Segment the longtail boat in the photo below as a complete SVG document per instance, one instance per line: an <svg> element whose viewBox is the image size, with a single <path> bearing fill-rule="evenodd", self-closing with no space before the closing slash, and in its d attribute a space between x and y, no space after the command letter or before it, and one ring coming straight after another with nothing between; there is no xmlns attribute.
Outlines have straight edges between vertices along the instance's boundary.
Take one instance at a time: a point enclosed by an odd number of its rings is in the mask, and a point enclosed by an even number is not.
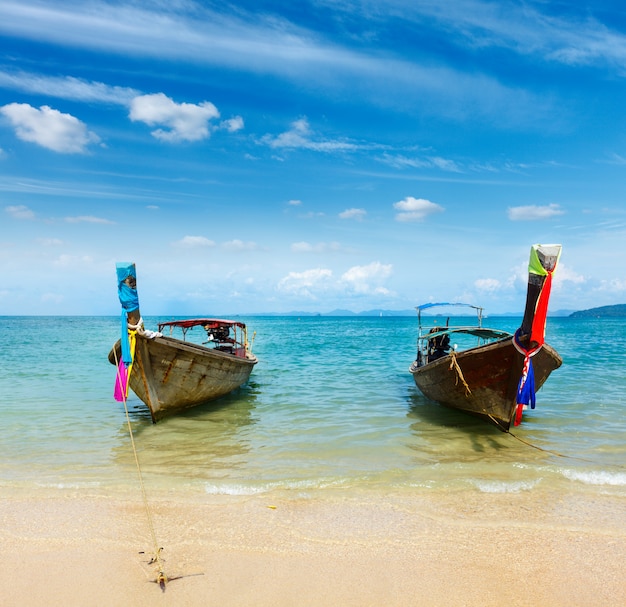
<svg viewBox="0 0 626 607"><path fill-rule="evenodd" d="M153 422L175 413L221 397L235 390L247 382L257 359L251 352L246 325L242 322L224 319L204 318L176 320L159 323L157 332L145 330L141 316L136 287L136 276L135 265L131 263L117 263L118 293L122 309L122 324L121 337L109 352L108 360L118 368L114 394L117 401L125 401L129 386L149 409ZM187 340L187 332L195 327L199 327L206 332L206 341L200 344ZM181 338L174 337L174 330L182 332ZM168 328L171 335L165 336L162 331Z"/></svg>
<svg viewBox="0 0 626 607"><path fill-rule="evenodd" d="M428 303L417 307L418 323L417 356L409 369L419 390L429 399L445 406L476 416L508 432L512 424L517 425L521 422L523 411L528 407L535 408L535 393L562 363L560 355L545 342L545 326L552 280L561 252L561 245L532 245L530 257L526 305L521 326L514 334L505 331L483 327L483 308L465 303ZM436 322L441 316L429 314L433 308L441 306L472 308L477 316L476 324L460 324L451 326L449 316L443 327ZM427 314L432 322L421 324Z"/></svg>

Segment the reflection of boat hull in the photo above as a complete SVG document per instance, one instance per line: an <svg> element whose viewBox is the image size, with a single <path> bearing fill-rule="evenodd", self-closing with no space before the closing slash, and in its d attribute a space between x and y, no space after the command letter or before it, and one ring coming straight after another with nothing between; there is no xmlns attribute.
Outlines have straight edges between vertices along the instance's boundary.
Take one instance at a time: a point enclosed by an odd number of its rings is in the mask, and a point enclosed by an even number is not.
<svg viewBox="0 0 626 607"><path fill-rule="evenodd" d="M135 355L129 381L130 387L135 393L149 408L154 421L177 412L223 396L243 385L248 379L257 360L254 355L249 354L245 357L237 356L211 348L165 336L148 339L138 334ZM116 359L120 357L119 341L109 355L109 361L116 365Z"/></svg>
<svg viewBox="0 0 626 607"><path fill-rule="evenodd" d="M414 364L410 369L417 386L426 397L448 407L460 410L482 418L504 430L508 430L515 414L518 384L522 371L524 356L515 348L512 338L505 338L492 343L447 355L426 365L418 367ZM532 358L536 391L540 388L547 379L551 372L561 366L562 361L556 350L545 344Z"/></svg>

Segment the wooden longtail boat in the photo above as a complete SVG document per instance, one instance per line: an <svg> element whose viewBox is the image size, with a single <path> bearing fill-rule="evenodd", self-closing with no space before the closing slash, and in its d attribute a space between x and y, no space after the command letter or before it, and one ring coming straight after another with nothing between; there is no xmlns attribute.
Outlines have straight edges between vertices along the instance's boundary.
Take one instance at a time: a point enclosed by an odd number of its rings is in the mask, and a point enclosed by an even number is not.
<svg viewBox="0 0 626 607"><path fill-rule="evenodd" d="M535 407L535 392L544 384L551 372L561 366L562 360L556 351L544 342L546 315L552 279L561 251L561 245L534 245L531 249L526 306L521 326L515 334L482 327L482 308L468 304L429 303L417 307L419 329L416 359L409 368L417 386L426 397L445 406L463 411L483 419L507 432L512 424L520 424L523 409L528 405ZM476 324L469 326L449 326L449 318L444 327L434 324L422 326L422 313L438 306L461 306L473 308L478 318Z"/></svg>
<svg viewBox="0 0 626 607"><path fill-rule="evenodd" d="M118 367L116 386L116 399L121 400L126 398L129 386L146 405L150 411L153 422L180 411L221 397L240 387L248 380L257 359L251 352L245 324L238 321L208 318L187 319L165 322L158 324L158 332L146 331L139 312L134 264L118 264L118 289L123 309L122 339L115 344L108 356L110 362ZM186 340L187 332L194 327L200 327L207 332L207 341L199 344ZM181 329L182 339L173 336L174 329ZM162 330L169 328L171 336L164 336ZM124 339L128 337L128 350L125 354Z"/></svg>

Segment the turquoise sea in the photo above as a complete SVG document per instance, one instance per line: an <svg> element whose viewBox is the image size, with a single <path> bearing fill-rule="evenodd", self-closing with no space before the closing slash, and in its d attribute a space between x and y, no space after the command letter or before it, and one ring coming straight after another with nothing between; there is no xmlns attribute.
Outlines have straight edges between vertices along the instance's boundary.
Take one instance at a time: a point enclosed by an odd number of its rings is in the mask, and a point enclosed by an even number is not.
<svg viewBox="0 0 626 607"><path fill-rule="evenodd" d="M564 491L626 496L626 323L621 319L548 318L546 336L565 361L537 394L537 408L525 414L523 423L510 436L480 421L428 401L418 391L408 370L415 355L417 325L415 317L240 317L256 335L252 349L259 359L248 384L229 396L153 425L143 404L132 393L128 400L131 424L145 484L150 491L221 495L249 495L280 491L303 497L344 491L410 492L485 492L490 493ZM136 491L137 475L123 405L112 398L115 370L107 361L107 353L121 331L118 317L0 317L0 403L1 435L0 483L7 488L32 490L58 488L110 493ZM488 318L485 325L514 331L521 318ZM155 329L159 318L145 317L146 328Z"/></svg>

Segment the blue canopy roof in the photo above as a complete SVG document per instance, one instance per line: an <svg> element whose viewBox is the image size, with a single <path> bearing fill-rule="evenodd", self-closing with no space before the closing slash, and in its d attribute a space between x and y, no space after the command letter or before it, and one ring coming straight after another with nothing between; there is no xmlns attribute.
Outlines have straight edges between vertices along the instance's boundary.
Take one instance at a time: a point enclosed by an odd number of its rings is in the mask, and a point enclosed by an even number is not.
<svg viewBox="0 0 626 607"><path fill-rule="evenodd" d="M419 311L439 306L460 306L469 307L477 310L481 310L483 308L471 304L456 302L446 303L448 302L438 302L436 303L428 303L417 306L416 309Z"/></svg>

